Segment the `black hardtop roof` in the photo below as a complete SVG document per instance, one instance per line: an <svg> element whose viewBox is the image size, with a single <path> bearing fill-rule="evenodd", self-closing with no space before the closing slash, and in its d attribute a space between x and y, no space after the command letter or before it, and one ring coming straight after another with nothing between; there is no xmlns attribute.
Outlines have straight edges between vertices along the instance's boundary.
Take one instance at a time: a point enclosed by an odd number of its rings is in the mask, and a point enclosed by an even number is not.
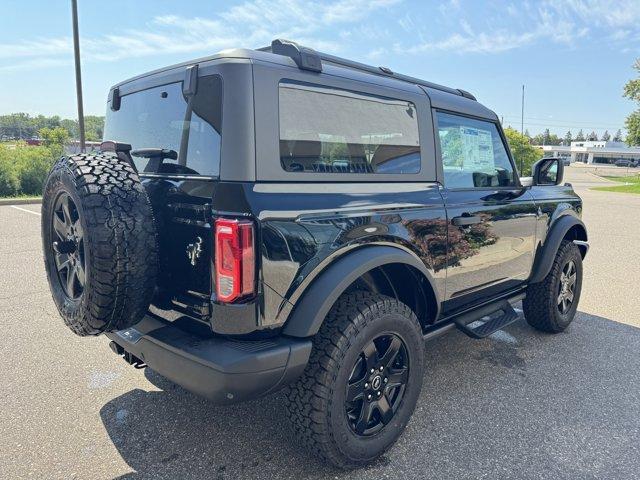
<svg viewBox="0 0 640 480"><path fill-rule="evenodd" d="M333 71L339 70L341 76L350 77L355 77L359 80L367 77L368 82L388 87L390 81L396 82L399 87L403 84L408 88L413 87L423 89L429 96L434 106L447 109L452 106L451 110L465 110L469 113L484 117L497 118L494 112L477 102L475 97L464 90L448 87L394 72L385 67L376 67L335 56L318 52L310 48L304 47L290 41L277 39L272 42L270 46L253 50L240 48L224 50L216 54L187 61L148 72L128 79L113 86L111 90L133 82L143 81L147 77L152 77L197 64L204 68L208 63L217 63L222 60L244 60L260 62L264 64L273 64L317 72L321 72L324 66Z"/></svg>

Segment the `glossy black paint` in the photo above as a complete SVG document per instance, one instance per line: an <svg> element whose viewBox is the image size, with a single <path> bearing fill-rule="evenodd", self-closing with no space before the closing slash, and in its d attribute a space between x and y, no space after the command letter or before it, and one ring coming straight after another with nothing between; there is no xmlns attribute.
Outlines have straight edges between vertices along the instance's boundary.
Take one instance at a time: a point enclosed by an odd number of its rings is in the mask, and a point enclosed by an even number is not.
<svg viewBox="0 0 640 480"><path fill-rule="evenodd" d="M117 85L122 95L185 79L185 68L197 63L200 75L220 75L223 80L222 141L219 177L143 176L157 222L161 277L151 309L153 315L199 333L233 335L273 335L294 319L296 307L328 266L358 249L379 244L408 253L425 267L417 281L429 287L435 303L422 318L426 332L432 323L525 288L537 258L544 249L547 234L562 215L581 216L582 202L568 185L484 189L448 190L443 187L443 174L437 137L434 133L433 113L436 109L493 122L506 143L495 112L466 97L336 65L325 65L321 74L299 70L288 58L263 52L239 50L146 74ZM421 173L414 175L360 175L300 174L284 171L279 163L278 86L283 79L410 101L417 107L421 153ZM239 304L221 305L215 297L212 223L218 217L254 219L256 230L256 295ZM395 291L406 291L414 276L394 276ZM201 238L199 255L193 263L187 251Z"/></svg>
<svg viewBox="0 0 640 480"><path fill-rule="evenodd" d="M188 325L197 321L208 323L211 315L212 265L211 201L213 194L214 182L204 179L179 179L143 177L143 182L151 203L156 222L159 250L160 274L150 311L163 319ZM187 248L199 243L201 252L193 265L187 253Z"/></svg>
<svg viewBox="0 0 640 480"><path fill-rule="evenodd" d="M332 262L356 248L369 244L392 245L410 252L423 262L437 291L444 288L446 255L446 216L438 185L434 183L393 183L331 184L232 183L220 182L216 187L213 204L214 215L229 216L249 216L255 219L258 231L260 283L257 301L260 306L256 328L280 328L310 283Z"/></svg>
<svg viewBox="0 0 640 480"><path fill-rule="evenodd" d="M279 331L311 284L331 263L357 249L370 245L392 246L410 253L422 262L436 298L443 306L440 318L508 291L526 286L536 254L543 247L546 233L562 215L580 216L582 201L569 186L520 187L512 189L445 190L436 182L339 184L222 182L209 180L178 180L147 178L144 182L152 202L158 225L163 276L151 311L165 320L209 324L213 332L231 335L267 334ZM258 287L256 297L239 305L224 305L216 302L212 274L212 243L211 222L214 217L249 217L256 222ZM203 238L203 251L195 267L190 265L186 248L198 238ZM469 225L454 225L453 217L476 216L482 221Z"/></svg>
<svg viewBox="0 0 640 480"><path fill-rule="evenodd" d="M449 251L444 312L450 312L506 290L515 288L527 280L532 267L535 249L537 208L530 192L527 188L520 187L508 188L504 187L499 189L479 189L443 190L448 215L452 223L458 218L476 217L477 223L467 225L449 225Z"/></svg>

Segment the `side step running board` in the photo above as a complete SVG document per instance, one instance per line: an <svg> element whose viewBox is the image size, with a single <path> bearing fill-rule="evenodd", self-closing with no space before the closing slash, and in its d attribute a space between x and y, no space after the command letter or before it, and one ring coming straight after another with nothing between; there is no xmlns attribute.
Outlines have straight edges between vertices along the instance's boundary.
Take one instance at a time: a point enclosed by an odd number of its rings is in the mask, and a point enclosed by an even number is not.
<svg viewBox="0 0 640 480"><path fill-rule="evenodd" d="M498 302L460 316L453 320L457 328L470 337L477 339L485 338L519 319L519 315L508 301Z"/></svg>

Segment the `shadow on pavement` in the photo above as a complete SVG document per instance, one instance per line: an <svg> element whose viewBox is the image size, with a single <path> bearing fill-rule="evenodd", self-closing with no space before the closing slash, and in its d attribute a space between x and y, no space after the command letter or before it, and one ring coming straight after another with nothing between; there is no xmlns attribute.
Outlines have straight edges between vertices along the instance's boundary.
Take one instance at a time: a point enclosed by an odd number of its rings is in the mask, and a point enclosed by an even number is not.
<svg viewBox="0 0 640 480"><path fill-rule="evenodd" d="M288 426L281 394L234 406L218 407L189 393L147 368L144 375L162 391L133 390L107 403L100 412L103 423L123 459L135 472L119 478L342 478L370 478L372 474L384 478L506 478L632 478L640 472L640 329L582 313L567 332L554 336L533 331L522 320L484 341L474 341L456 332L426 344L428 362L421 399L409 427L396 446L384 458L369 468L349 473L332 470L295 443Z"/></svg>

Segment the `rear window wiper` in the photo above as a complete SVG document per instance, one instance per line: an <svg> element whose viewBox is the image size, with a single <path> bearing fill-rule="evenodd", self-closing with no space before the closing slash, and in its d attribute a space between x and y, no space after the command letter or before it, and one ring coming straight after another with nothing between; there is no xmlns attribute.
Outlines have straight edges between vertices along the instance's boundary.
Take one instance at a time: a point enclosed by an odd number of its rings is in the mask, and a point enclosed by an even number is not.
<svg viewBox="0 0 640 480"><path fill-rule="evenodd" d="M148 158L149 161L143 171L149 173L154 173L158 172L164 159L177 160L178 154L175 150L158 148L144 148L131 151L131 155L137 157Z"/></svg>

